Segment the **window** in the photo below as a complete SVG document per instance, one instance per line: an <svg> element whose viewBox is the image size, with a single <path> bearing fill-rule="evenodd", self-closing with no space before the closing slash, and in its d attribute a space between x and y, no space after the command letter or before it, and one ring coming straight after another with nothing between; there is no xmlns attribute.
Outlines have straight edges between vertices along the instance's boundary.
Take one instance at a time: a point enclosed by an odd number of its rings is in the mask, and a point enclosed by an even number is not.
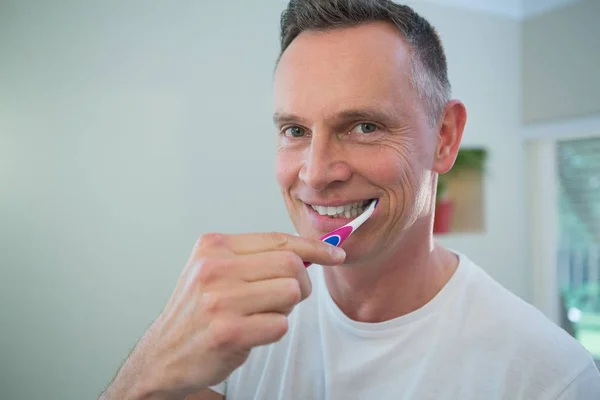
<svg viewBox="0 0 600 400"><path fill-rule="evenodd" d="M587 139L561 140L556 142L557 204L557 252L556 256L557 268L556 280L560 298L560 317L561 325L581 342L596 359L600 359L600 138L585 138Z"/></svg>

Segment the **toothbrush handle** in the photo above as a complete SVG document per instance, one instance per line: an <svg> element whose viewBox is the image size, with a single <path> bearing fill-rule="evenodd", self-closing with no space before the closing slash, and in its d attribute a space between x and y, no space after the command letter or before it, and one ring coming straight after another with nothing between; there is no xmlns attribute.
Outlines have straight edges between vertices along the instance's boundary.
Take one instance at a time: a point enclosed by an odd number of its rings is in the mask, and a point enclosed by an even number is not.
<svg viewBox="0 0 600 400"><path fill-rule="evenodd" d="M350 235L354 230L350 225L345 225L327 234L320 238L320 240L334 246L339 247ZM304 265L306 268L313 264L305 260Z"/></svg>

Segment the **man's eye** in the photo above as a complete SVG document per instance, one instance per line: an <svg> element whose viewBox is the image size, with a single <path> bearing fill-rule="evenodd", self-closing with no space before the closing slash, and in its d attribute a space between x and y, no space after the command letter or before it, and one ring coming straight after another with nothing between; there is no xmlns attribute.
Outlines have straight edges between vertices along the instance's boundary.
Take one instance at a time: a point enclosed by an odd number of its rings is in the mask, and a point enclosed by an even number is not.
<svg viewBox="0 0 600 400"><path fill-rule="evenodd" d="M362 134L367 134L372 133L377 130L377 125L376 125L372 123L361 123L354 128L352 132L354 132Z"/></svg>
<svg viewBox="0 0 600 400"><path fill-rule="evenodd" d="M293 126L284 130L284 135L287 137L292 137L296 138L301 137L305 135L305 131L304 129L297 126Z"/></svg>

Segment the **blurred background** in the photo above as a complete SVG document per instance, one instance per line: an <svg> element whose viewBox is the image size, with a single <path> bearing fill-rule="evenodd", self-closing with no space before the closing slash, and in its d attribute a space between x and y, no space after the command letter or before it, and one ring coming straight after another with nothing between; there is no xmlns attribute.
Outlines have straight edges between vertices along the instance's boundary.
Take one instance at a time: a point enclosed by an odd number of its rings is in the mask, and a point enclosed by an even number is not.
<svg viewBox="0 0 600 400"><path fill-rule="evenodd" d="M145 330L165 305L196 238L206 231L234 232L273 230L293 232L273 174L275 131L272 125L272 74L278 51L278 23L284 0L179 1L66 1L0 0L0 399L96 399ZM600 360L600 44L600 0L418 0L405 2L429 19L438 30L446 48L454 96L464 101L470 114L462 148L485 149L486 157L479 204L483 222L476 231L446 231L437 235L442 243L467 254L503 285L574 335Z"/></svg>

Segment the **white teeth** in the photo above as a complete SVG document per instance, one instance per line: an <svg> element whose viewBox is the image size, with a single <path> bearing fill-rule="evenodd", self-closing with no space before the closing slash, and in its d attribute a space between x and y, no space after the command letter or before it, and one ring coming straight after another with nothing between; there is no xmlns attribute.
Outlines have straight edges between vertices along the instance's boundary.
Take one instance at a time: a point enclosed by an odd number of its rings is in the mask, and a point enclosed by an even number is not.
<svg viewBox="0 0 600 400"><path fill-rule="evenodd" d="M321 215L325 216L325 215L336 218L340 218L344 217L349 218L355 217L361 214L364 210L368 203L368 201L362 201L342 206L326 206L312 205L312 208L316 211Z"/></svg>

